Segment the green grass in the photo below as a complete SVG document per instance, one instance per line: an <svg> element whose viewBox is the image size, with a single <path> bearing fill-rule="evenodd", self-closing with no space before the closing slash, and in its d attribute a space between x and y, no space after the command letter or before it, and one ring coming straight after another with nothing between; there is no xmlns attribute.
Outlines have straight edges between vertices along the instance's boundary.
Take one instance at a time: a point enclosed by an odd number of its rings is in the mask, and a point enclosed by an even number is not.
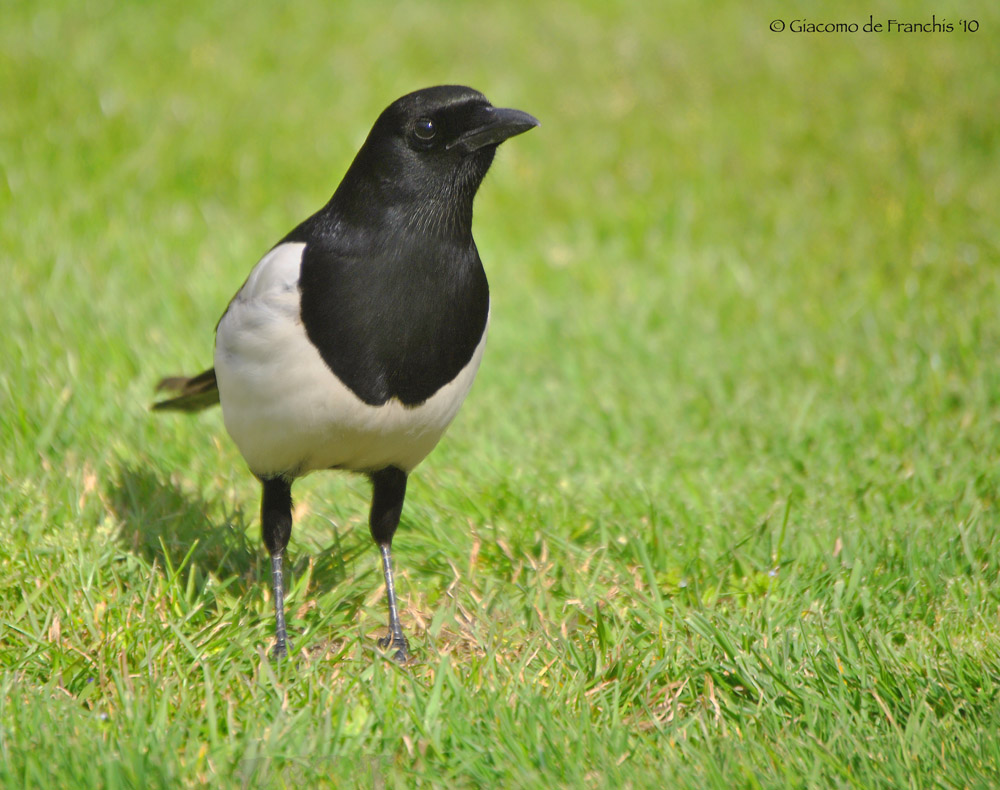
<svg viewBox="0 0 1000 790"><path fill-rule="evenodd" d="M158 4L13 0L4 6L0 46L0 787L993 787L1000 781L1000 208L1000 75L995 4L857 4L792 13L786 4L591 2L426 3ZM448 436L414 476L395 549L405 625L419 662L399 669L374 650L385 620L378 556L367 535L365 481L325 473L298 483L289 613L296 658L277 667L263 658L272 632L266 563L256 520L258 490L214 412L190 420L147 412L156 378L209 364L214 323L260 253L330 195L377 112L404 91L454 80L539 116L543 127L504 146L476 204L476 234L494 293L491 340L476 387ZM979 33L806 35L768 31L772 18L867 22L978 18Z"/></svg>

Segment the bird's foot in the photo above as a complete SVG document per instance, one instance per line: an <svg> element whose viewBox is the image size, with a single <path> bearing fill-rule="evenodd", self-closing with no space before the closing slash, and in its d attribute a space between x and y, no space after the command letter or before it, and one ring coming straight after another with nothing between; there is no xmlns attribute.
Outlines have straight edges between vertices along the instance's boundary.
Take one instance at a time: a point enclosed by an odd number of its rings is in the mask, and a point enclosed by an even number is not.
<svg viewBox="0 0 1000 790"><path fill-rule="evenodd" d="M398 663L402 665L408 663L412 656L410 652L408 643L404 636L400 633L396 633L378 639L377 644L381 649L391 653L391 657Z"/></svg>
<svg viewBox="0 0 1000 790"><path fill-rule="evenodd" d="M290 652L292 648L291 643L285 640L279 640L272 648L269 655L271 660L275 662L279 662L284 659L288 658Z"/></svg>

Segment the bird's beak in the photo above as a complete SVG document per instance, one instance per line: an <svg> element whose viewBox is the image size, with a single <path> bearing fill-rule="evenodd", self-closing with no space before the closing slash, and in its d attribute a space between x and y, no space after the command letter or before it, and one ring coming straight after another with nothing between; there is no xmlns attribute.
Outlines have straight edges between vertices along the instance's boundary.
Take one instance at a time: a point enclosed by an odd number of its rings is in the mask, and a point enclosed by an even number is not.
<svg viewBox="0 0 1000 790"><path fill-rule="evenodd" d="M446 148L460 147L467 152L472 152L488 145L497 145L511 137L520 134L540 125L539 121L528 113L515 109L487 107L481 110L481 124L475 128L466 132L448 144Z"/></svg>

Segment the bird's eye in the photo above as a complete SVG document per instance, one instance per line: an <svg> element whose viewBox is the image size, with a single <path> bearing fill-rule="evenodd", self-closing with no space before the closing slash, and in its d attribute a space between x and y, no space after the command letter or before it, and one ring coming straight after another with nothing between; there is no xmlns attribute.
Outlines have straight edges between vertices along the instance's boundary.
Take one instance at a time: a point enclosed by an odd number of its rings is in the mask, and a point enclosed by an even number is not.
<svg viewBox="0 0 1000 790"><path fill-rule="evenodd" d="M429 118L421 118L416 121L414 129L414 133L417 138L422 141L430 141L435 137L437 130L433 121Z"/></svg>

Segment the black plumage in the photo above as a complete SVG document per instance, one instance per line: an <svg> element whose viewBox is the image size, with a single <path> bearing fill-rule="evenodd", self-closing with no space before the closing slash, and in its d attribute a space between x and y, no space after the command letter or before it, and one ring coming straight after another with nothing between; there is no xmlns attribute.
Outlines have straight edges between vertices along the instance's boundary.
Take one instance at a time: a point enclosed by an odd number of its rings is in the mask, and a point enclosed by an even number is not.
<svg viewBox="0 0 1000 790"><path fill-rule="evenodd" d="M482 94L462 86L438 86L403 96L383 111L328 204L293 230L258 263L217 326L215 367L193 378L171 377L159 385L178 394L153 408L195 411L221 402L226 426L262 485L261 530L271 558L276 607L276 655L284 655L287 641L283 609L283 557L291 532L291 485L295 478L317 468L339 468L366 474L374 484L369 527L382 555L390 616L390 634L379 643L403 661L409 653L398 619L390 550L405 496L407 476L440 438L468 391L482 355L490 306L487 280L472 234L472 202L501 142L538 124L524 112L493 107Z"/></svg>

